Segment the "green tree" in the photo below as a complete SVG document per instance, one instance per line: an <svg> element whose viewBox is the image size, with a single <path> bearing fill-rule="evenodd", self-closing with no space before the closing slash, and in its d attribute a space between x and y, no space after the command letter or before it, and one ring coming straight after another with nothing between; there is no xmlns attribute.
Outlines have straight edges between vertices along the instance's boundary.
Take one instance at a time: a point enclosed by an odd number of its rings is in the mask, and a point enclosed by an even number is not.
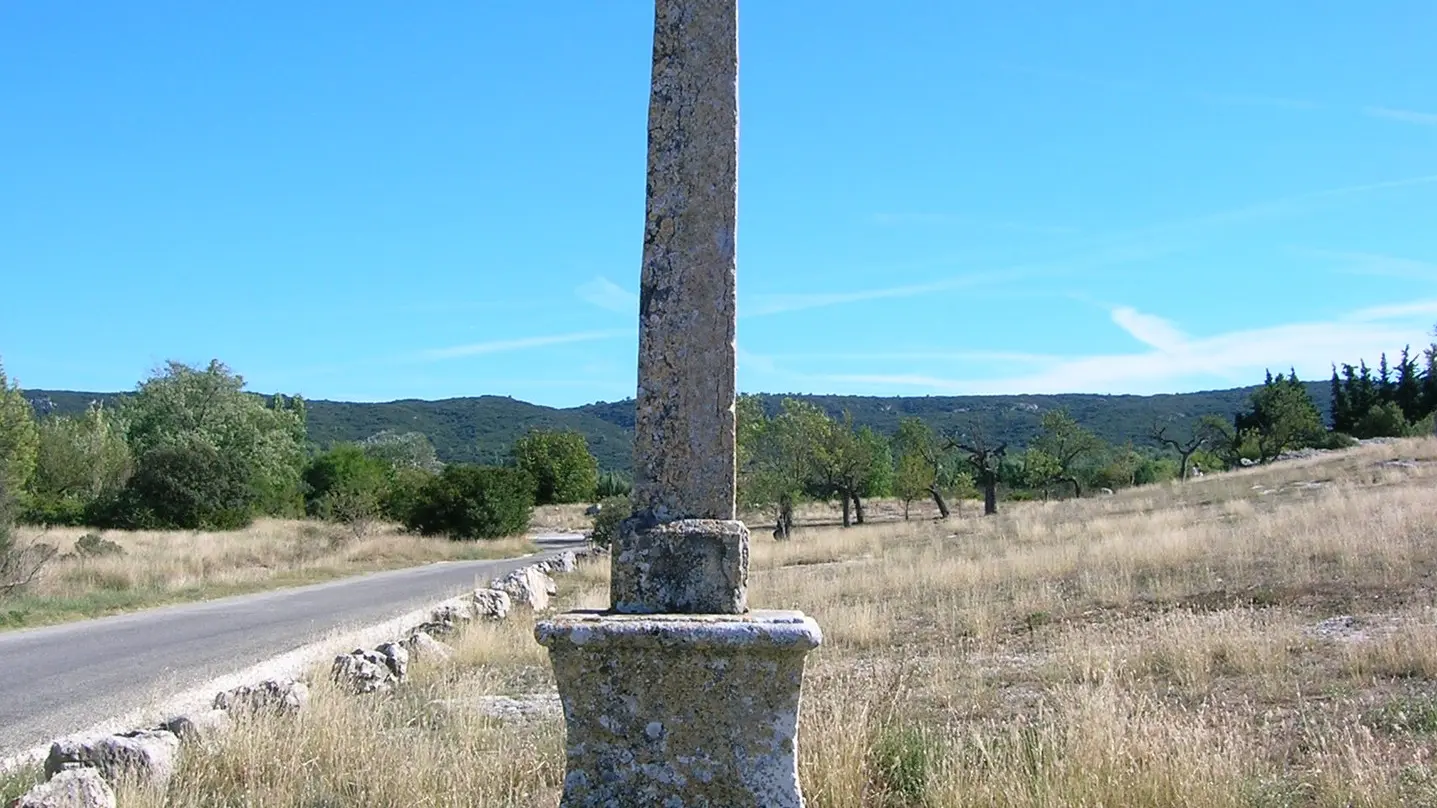
<svg viewBox="0 0 1437 808"><path fill-rule="evenodd" d="M439 472L444 466L438 459L435 447L424 433L415 431L405 432L398 432L394 430L384 430L361 441L359 445L366 454L383 462L390 467L396 469L418 469L433 473Z"/></svg>
<svg viewBox="0 0 1437 808"><path fill-rule="evenodd" d="M558 431L532 430L513 444L511 452L515 465L526 473L535 483L535 501L539 504L573 503L591 500L598 484L598 461L589 450L584 434L574 431Z"/></svg>
<svg viewBox="0 0 1437 808"><path fill-rule="evenodd" d="M935 473L933 468L923 456L915 452L900 453L895 462L894 493L903 503L904 520L909 520L911 503L916 500L927 497L935 485Z"/></svg>
<svg viewBox="0 0 1437 808"><path fill-rule="evenodd" d="M793 399L783 399L778 413L771 418L765 414L760 400L754 396L741 396L737 402L738 484L740 504L752 508L773 508L775 521L774 538L789 539L794 526L793 515L795 504L811 489L818 472L818 447L831 421L816 405Z"/></svg>
<svg viewBox="0 0 1437 808"><path fill-rule="evenodd" d="M971 471L976 484L983 492L985 516L997 515L997 487L1002 478L1004 462L1008 445L1006 441L998 442L992 440L980 429L972 428L965 434L952 434L946 437L948 447L961 451Z"/></svg>
<svg viewBox="0 0 1437 808"><path fill-rule="evenodd" d="M888 442L867 426L854 428L851 415L845 414L844 420L837 421L824 415L822 421L816 424L817 441L814 445L814 475L809 486L810 492L824 498L835 496L840 500L843 527L849 527L855 522L865 524L866 510L863 500L870 496L882 496L892 481L892 462Z"/></svg>
<svg viewBox="0 0 1437 808"><path fill-rule="evenodd" d="M1076 465L1102 448L1103 442L1094 434L1081 426L1064 410L1053 410L1044 414L1040 422L1041 432L1034 440L1032 446L1053 459L1053 473L1047 482L1066 482L1073 486L1075 497L1082 497L1081 481L1075 471Z"/></svg>
<svg viewBox="0 0 1437 808"><path fill-rule="evenodd" d="M1179 455L1179 480L1187 481L1193 456L1197 453L1222 443L1226 435L1226 425L1219 417L1210 415L1201 417L1195 424L1190 422L1185 426L1178 426L1170 422L1164 423L1154 422L1149 433L1150 440L1160 445L1168 447Z"/></svg>
<svg viewBox="0 0 1437 808"><path fill-rule="evenodd" d="M522 533L528 526L534 502L534 481L522 469L474 466L457 464L448 466L422 489L406 526L425 535L444 534L455 540L498 538Z"/></svg>
<svg viewBox="0 0 1437 808"><path fill-rule="evenodd" d="M1385 437L1401 437L1409 434L1411 429L1399 404L1394 401L1374 405L1354 423L1353 436L1362 439Z"/></svg>
<svg viewBox="0 0 1437 808"><path fill-rule="evenodd" d="M37 460L30 488L30 500L26 513L26 520L47 524L80 524L92 504L121 490L130 476L133 464L121 427L113 413L96 401L80 416L51 416L40 421Z"/></svg>
<svg viewBox="0 0 1437 808"><path fill-rule="evenodd" d="M126 427L126 437L139 469L148 457L165 457L151 453L163 447L206 447L240 467L254 492L253 503L259 511L277 515L295 515L304 507L299 482L305 459L305 409L302 399L277 396L270 399L244 391L245 381L216 359L202 370L172 360L140 384L135 395L123 401L120 413Z"/></svg>
<svg viewBox="0 0 1437 808"><path fill-rule="evenodd" d="M1269 372L1263 386L1251 394L1250 408L1234 417L1238 443L1248 443L1255 448L1259 462L1268 462L1287 450L1312 446L1321 440L1325 432L1320 416L1306 389L1293 372L1288 377L1274 376Z"/></svg>
<svg viewBox="0 0 1437 808"><path fill-rule="evenodd" d="M893 442L893 451L898 458L897 465L899 469L910 466L913 479L926 480L926 491L933 500L941 518L947 519L951 512L943 492L954 487L961 473L951 451L934 433L931 427L921 419L914 417L905 417L900 420ZM928 470L917 477L920 465Z"/></svg>
<svg viewBox="0 0 1437 808"><path fill-rule="evenodd" d="M359 534L366 532L370 524L381 515L383 501L396 470L385 461L370 454L364 447L354 444L341 444L313 458L306 467L302 475L305 486L306 511L312 516L349 525Z"/></svg>
<svg viewBox="0 0 1437 808"><path fill-rule="evenodd" d="M86 520L101 526L129 529L233 530L244 527L252 521L256 497L251 471L238 456L222 454L210 444L198 441L187 444L162 444L151 448L137 458L135 472L114 500L97 502Z"/></svg>
<svg viewBox="0 0 1437 808"><path fill-rule="evenodd" d="M0 364L0 485L14 497L25 489L35 468L38 445L38 431L31 406L18 385L7 378L4 369Z"/></svg>

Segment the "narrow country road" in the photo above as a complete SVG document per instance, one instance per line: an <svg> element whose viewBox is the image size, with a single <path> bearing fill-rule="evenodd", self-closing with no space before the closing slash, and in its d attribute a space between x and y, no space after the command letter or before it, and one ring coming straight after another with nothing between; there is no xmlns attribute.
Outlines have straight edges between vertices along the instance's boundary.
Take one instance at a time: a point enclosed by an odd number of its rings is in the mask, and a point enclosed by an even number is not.
<svg viewBox="0 0 1437 808"><path fill-rule="evenodd" d="M335 628L376 624L475 587L536 559L531 558L490 561L447 562L344 579L320 584L166 607L44 628L0 633L0 760L109 719L146 707L153 701L314 642ZM570 535L538 536L542 554L583 545L582 538Z"/></svg>

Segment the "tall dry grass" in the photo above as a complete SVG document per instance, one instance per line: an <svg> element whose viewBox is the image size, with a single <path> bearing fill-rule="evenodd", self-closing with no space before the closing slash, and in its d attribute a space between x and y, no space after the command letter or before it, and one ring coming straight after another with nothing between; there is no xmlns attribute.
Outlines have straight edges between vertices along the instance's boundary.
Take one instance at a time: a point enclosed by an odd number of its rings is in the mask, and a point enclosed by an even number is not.
<svg viewBox="0 0 1437 808"><path fill-rule="evenodd" d="M39 530L21 528L21 537L55 545L61 554L45 567L30 587L0 601L0 628L39 625L180 601L195 600L326 580L359 573L419 565L436 561L512 557L537 549L526 537L480 542L457 542L437 537L422 537L404 533L395 526L379 525L360 536L346 526L306 521L265 519L239 531L95 531L77 528ZM75 542L86 533L97 533L122 548L122 554L86 558L75 553Z"/></svg>
<svg viewBox="0 0 1437 808"><path fill-rule="evenodd" d="M809 657L799 747L805 795L811 806L1437 806L1437 607L1431 586L1437 569L1437 441L1411 441L1088 500L1006 507L998 517L808 529L786 544L755 538L750 602L762 607L801 607L823 626L826 643ZM562 776L562 723L559 717L508 725L463 708L483 695L552 689L552 680L526 618L466 635L452 664L422 667L417 681L394 697L358 700L319 687L313 712L303 722L257 726L189 759L166 795L125 794L126 805L555 805ZM565 605L603 606L606 569L599 564L563 580Z"/></svg>

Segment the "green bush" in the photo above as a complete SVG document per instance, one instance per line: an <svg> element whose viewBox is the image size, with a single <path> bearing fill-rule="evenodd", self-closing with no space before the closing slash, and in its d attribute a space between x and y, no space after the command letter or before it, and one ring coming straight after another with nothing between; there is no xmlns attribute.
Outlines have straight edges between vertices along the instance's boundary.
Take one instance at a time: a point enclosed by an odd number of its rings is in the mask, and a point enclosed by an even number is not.
<svg viewBox="0 0 1437 808"><path fill-rule="evenodd" d="M630 496L609 496L599 502L600 512L593 517L593 530L590 539L593 544L608 547L616 539L620 523L631 515L632 507Z"/></svg>
<svg viewBox="0 0 1437 808"><path fill-rule="evenodd" d="M1319 442L1317 448L1329 450L1337 450L1350 448L1358 445L1358 441L1351 436L1341 432L1332 431L1325 434Z"/></svg>
<svg viewBox="0 0 1437 808"><path fill-rule="evenodd" d="M556 431L532 430L514 443L511 453L516 466L530 476L535 487L535 500L538 505L584 502L593 496L598 483L598 463L588 448L586 438L577 431Z"/></svg>
<svg viewBox="0 0 1437 808"><path fill-rule="evenodd" d="M425 487L437 478L437 474L422 468L395 468L390 476L389 483L380 500L381 515L386 519L403 524L409 524L413 518Z"/></svg>
<svg viewBox="0 0 1437 808"><path fill-rule="evenodd" d="M253 519L256 494L249 466L237 458L222 454L207 444L160 446L141 455L136 464L136 471L117 496L96 501L87 516L87 522L96 526L129 529L231 530L246 527Z"/></svg>
<svg viewBox="0 0 1437 808"><path fill-rule="evenodd" d="M1394 401L1381 404L1374 404L1357 421L1353 429L1353 435L1357 438L1402 437L1407 431L1408 425L1401 408Z"/></svg>
<svg viewBox="0 0 1437 808"><path fill-rule="evenodd" d="M368 523L380 516L382 499L388 487L390 468L384 461L371 456L360 447L352 444L343 444L315 457L306 466L302 474L305 492L305 510L307 514L331 521L354 525Z"/></svg>
<svg viewBox="0 0 1437 808"><path fill-rule="evenodd" d="M18 511L18 521L27 524L49 526L80 526L86 523L88 503L78 497L32 494L24 498Z"/></svg>
<svg viewBox="0 0 1437 808"><path fill-rule="evenodd" d="M619 472L609 471L600 475L596 489L596 496L602 500L614 497L627 497L632 491L633 486L631 481Z"/></svg>
<svg viewBox="0 0 1437 808"><path fill-rule="evenodd" d="M97 534L87 533L77 540L75 546L75 554L83 558L96 558L123 555L125 550L117 543L106 539Z"/></svg>
<svg viewBox="0 0 1437 808"><path fill-rule="evenodd" d="M533 479L519 469L460 465L452 465L426 484L419 493L418 500L406 523L408 527L425 535L447 535L453 539L497 538L521 533L527 528L534 503Z"/></svg>

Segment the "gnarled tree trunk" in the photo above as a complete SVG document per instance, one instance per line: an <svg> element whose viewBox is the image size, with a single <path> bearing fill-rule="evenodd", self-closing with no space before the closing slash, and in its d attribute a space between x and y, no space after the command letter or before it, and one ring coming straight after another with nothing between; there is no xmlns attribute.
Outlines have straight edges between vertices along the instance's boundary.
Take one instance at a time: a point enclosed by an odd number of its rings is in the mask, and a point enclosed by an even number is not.
<svg viewBox="0 0 1437 808"><path fill-rule="evenodd" d="M856 517L856 523L860 525L865 524L866 513L865 508L859 496L855 493L851 495Z"/></svg>
<svg viewBox="0 0 1437 808"><path fill-rule="evenodd" d="M936 484L928 489L939 511L940 519L945 519L949 517L950 513L949 507L944 498L941 491Z"/></svg>

